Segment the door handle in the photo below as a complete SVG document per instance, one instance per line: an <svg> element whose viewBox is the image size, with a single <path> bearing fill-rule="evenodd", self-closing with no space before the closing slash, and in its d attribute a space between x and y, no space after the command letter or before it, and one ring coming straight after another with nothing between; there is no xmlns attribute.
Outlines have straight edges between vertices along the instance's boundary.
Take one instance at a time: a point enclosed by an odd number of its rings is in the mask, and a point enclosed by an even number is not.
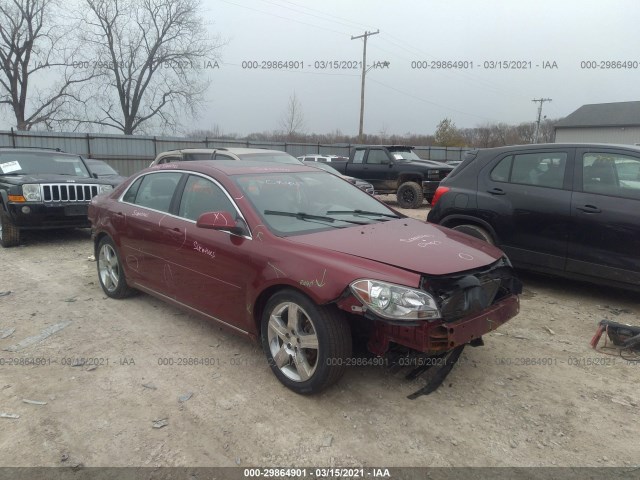
<svg viewBox="0 0 640 480"><path fill-rule="evenodd" d="M598 208L592 205L585 205L581 207L575 207L579 210L586 213L601 213L601 209Z"/></svg>
<svg viewBox="0 0 640 480"><path fill-rule="evenodd" d="M183 231L179 228L176 227L169 230L165 230L166 234L173 237L183 236L184 235Z"/></svg>
<svg viewBox="0 0 640 480"><path fill-rule="evenodd" d="M494 195L505 195L505 191L499 188L493 188L486 191L489 192L487 193Z"/></svg>

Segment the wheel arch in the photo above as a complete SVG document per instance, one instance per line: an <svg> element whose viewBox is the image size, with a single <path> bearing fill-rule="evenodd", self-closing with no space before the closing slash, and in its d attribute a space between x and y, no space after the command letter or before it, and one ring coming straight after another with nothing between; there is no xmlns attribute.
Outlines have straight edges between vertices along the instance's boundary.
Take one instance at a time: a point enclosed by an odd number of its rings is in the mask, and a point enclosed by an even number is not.
<svg viewBox="0 0 640 480"><path fill-rule="evenodd" d="M416 183L422 187L422 183L424 176L419 173L415 172L406 172L398 175L397 187L399 188L403 183L412 182Z"/></svg>
<svg viewBox="0 0 640 480"><path fill-rule="evenodd" d="M8 202L8 195L6 191L7 190L0 190L0 211L5 211L8 215L9 211L7 206Z"/></svg>
<svg viewBox="0 0 640 480"><path fill-rule="evenodd" d="M476 217L465 215L451 215L444 218L439 224L440 225L448 228L452 228L461 225L467 224L476 226L485 229L491 236L497 245L501 242L493 227L489 223L482 219Z"/></svg>
<svg viewBox="0 0 640 480"><path fill-rule="evenodd" d="M101 240L105 237L109 237L115 243L113 239L108 233L104 231L100 231L95 234L94 239L94 256L97 260L98 254L98 247Z"/></svg>
<svg viewBox="0 0 640 480"><path fill-rule="evenodd" d="M262 316L267 303L272 296L284 290L289 290L294 291L303 295L310 301L317 305L327 305L332 303L330 302L320 302L306 291L290 284L284 283L280 283L271 285L261 291L254 302L251 314L254 325L258 334L257 338L260 342L260 332Z"/></svg>

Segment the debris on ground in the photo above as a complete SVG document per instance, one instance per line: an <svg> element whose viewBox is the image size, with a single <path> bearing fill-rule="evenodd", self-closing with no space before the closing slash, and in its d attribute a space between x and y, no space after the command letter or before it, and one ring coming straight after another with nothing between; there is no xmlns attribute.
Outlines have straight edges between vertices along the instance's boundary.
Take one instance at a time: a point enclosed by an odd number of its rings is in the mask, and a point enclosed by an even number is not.
<svg viewBox="0 0 640 480"><path fill-rule="evenodd" d="M22 402L25 403L33 405L47 405L47 402L35 400L26 399L22 399Z"/></svg>
<svg viewBox="0 0 640 480"><path fill-rule="evenodd" d="M640 326L635 326L614 322L603 318L599 323L598 328L590 343L591 347L596 350L601 352L607 349L612 349L617 350L618 355L629 361L640 362ZM603 347L597 348L603 333L606 333ZM611 341L613 345L609 345L607 339Z"/></svg>
<svg viewBox="0 0 640 480"><path fill-rule="evenodd" d="M13 292L9 291L3 291L1 292L0 293L0 297L7 296L11 294Z"/></svg>
<svg viewBox="0 0 640 480"><path fill-rule="evenodd" d="M20 418L20 415L9 413L4 412L0 412L0 418L15 419L16 419Z"/></svg>
<svg viewBox="0 0 640 480"><path fill-rule="evenodd" d="M156 390L157 390L157 387L152 383L145 383L147 384L142 384L143 387L147 389Z"/></svg>
<svg viewBox="0 0 640 480"><path fill-rule="evenodd" d="M0 339L4 339L9 337L10 336L14 333L16 329L14 328L7 328L5 329L0 329Z"/></svg>
<svg viewBox="0 0 640 480"><path fill-rule="evenodd" d="M152 423L153 428L158 429L162 428L168 425L168 419L166 418L162 419L159 419L153 420L153 425Z"/></svg>
<svg viewBox="0 0 640 480"><path fill-rule="evenodd" d="M328 435L324 437L321 444L322 447L327 447L325 448L331 447L333 439L333 437L332 435Z"/></svg>
<svg viewBox="0 0 640 480"><path fill-rule="evenodd" d="M178 397L178 401L181 403L183 403L187 401L193 396L193 392L188 392Z"/></svg>
<svg viewBox="0 0 640 480"><path fill-rule="evenodd" d="M548 333L552 335L555 335L555 333L550 327L546 326L544 326L545 330L547 330Z"/></svg>
<svg viewBox="0 0 640 480"><path fill-rule="evenodd" d="M72 323L71 321L65 321L60 323L47 327L38 334L24 339L17 344L8 347L4 349L5 351L14 352L22 350L30 346L40 342L44 340L50 336L62 330Z"/></svg>

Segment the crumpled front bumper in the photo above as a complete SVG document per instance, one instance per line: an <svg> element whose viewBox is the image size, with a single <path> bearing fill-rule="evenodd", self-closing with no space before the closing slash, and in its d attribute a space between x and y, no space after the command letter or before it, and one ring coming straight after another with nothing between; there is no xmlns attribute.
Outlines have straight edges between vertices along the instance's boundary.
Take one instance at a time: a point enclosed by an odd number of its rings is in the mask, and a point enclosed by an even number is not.
<svg viewBox="0 0 640 480"><path fill-rule="evenodd" d="M435 354L444 352L477 339L494 330L518 314L519 310L519 300L517 295L509 295L496 302L487 308L479 312L452 322L439 321L435 322L429 322L425 321L416 326L405 326L376 321L368 341L368 350L377 355L383 355L389 348L390 341L427 354Z"/></svg>

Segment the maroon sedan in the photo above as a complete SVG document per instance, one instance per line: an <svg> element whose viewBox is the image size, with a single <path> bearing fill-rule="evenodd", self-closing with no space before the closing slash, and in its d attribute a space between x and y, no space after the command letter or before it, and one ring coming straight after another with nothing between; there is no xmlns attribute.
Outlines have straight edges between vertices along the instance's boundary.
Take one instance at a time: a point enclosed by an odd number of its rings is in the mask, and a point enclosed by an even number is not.
<svg viewBox="0 0 640 480"><path fill-rule="evenodd" d="M481 344L482 336L518 314L519 284L506 257L499 249L461 233L405 217L337 176L302 165L268 165L253 162L195 161L151 167L133 176L109 194L94 198L88 213L93 226L99 280L107 296L120 299L139 289L261 342L273 372L284 385L299 393L317 393L338 380L348 364L353 364L352 339L361 338L376 359L391 350L437 357L469 344Z"/></svg>

